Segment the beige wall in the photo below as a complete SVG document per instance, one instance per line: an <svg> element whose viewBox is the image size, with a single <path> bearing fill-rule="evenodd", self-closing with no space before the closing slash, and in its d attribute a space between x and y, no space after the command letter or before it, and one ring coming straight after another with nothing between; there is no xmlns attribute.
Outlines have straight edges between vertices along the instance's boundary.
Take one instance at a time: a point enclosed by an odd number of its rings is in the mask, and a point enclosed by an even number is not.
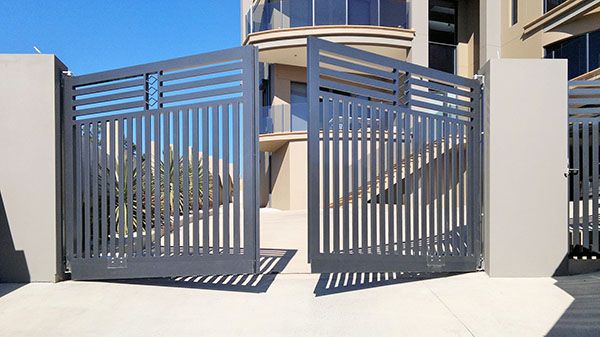
<svg viewBox="0 0 600 337"><path fill-rule="evenodd" d="M0 148L0 192L1 196L0 209L0 281L9 282L20 282L37 281L54 282L62 277L62 255L60 241L61 236L59 211L60 207L60 168L59 163L60 143L56 136L59 132L60 72L66 68L52 55L0 55Z"/></svg>
<svg viewBox="0 0 600 337"><path fill-rule="evenodd" d="M514 59L510 60L492 60L481 70L485 77L485 109L484 208L485 212L484 231L485 267L488 274L494 277L528 277L551 276L560 271L567 253L567 180L564 176L567 166L567 65L566 60L532 60Z"/></svg>
<svg viewBox="0 0 600 337"><path fill-rule="evenodd" d="M600 28L600 8L593 10L575 17L551 29L545 29L550 24L556 22L566 15L572 12L569 8L557 11L556 19L551 20L546 24L542 25L526 34L525 33L524 27L543 16L543 1L519 0L518 23L512 26L510 21L511 10L510 1L501 1L501 5L500 9L502 58L544 58L544 47L555 42L574 36L580 35Z"/></svg>

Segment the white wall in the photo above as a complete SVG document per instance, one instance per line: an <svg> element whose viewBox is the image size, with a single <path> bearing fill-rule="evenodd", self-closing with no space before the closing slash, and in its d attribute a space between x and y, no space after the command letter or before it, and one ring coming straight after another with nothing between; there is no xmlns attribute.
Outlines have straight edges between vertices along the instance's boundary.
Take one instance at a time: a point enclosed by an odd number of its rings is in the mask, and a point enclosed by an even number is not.
<svg viewBox="0 0 600 337"><path fill-rule="evenodd" d="M62 275L61 254L59 217L60 201L60 168L58 158L60 143L56 136L59 132L58 116L60 109L60 73L65 67L52 55L0 55L0 138L0 282L56 281Z"/></svg>
<svg viewBox="0 0 600 337"><path fill-rule="evenodd" d="M567 166L567 60L493 59L487 63L481 71L485 76L485 90L484 203L485 207L484 236L485 264L486 272L492 277L534 277L555 275L563 265L567 252L567 180L564 176Z"/></svg>

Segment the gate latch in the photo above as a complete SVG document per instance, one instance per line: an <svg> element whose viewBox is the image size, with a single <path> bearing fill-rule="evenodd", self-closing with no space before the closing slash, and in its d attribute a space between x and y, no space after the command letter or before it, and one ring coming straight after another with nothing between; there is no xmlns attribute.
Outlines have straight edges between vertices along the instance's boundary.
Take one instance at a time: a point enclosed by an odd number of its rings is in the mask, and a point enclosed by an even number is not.
<svg viewBox="0 0 600 337"><path fill-rule="evenodd" d="M127 259L124 257L112 257L108 259L108 262L107 269L123 269L127 268Z"/></svg>
<svg viewBox="0 0 600 337"><path fill-rule="evenodd" d="M567 168L567 170L564 174L564 175L567 179L568 177L574 175L578 175L579 171L579 169L575 168Z"/></svg>
<svg viewBox="0 0 600 337"><path fill-rule="evenodd" d="M445 264L445 259L443 256L437 255L430 255L428 256L427 257L427 267L430 269L441 269L445 267L446 263Z"/></svg>

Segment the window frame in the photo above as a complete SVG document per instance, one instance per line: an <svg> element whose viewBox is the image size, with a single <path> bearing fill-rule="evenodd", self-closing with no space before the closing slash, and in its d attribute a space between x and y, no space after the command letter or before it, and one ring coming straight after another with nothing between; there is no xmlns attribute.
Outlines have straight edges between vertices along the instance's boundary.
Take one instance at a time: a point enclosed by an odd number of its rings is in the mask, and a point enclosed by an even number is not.
<svg viewBox="0 0 600 337"><path fill-rule="evenodd" d="M511 26L515 26L518 22L519 16L519 0L511 0L510 17L510 24ZM545 1L547 0L543 0Z"/></svg>

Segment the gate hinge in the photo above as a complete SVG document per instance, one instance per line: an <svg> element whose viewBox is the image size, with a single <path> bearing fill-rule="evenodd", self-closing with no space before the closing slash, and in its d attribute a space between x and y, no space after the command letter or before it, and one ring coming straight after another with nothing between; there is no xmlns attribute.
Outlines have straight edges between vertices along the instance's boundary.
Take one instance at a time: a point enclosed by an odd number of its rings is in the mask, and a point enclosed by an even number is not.
<svg viewBox="0 0 600 337"><path fill-rule="evenodd" d="M473 77L473 79L478 80L482 87L483 87L485 83L485 75L479 74L475 74Z"/></svg>

